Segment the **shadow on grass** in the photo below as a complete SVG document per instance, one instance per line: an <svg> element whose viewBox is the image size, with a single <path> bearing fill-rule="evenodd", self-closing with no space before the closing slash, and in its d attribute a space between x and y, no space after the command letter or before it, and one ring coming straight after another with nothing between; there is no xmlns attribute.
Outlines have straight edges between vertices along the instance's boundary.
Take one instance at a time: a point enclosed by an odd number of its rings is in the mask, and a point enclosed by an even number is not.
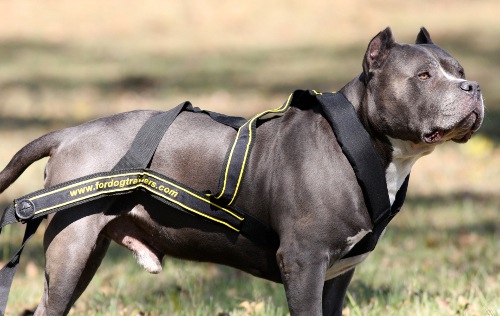
<svg viewBox="0 0 500 316"><path fill-rule="evenodd" d="M27 69L22 77L13 72L11 77L0 81L0 89L22 88L37 94L43 89L64 90L82 87L91 87L103 94L125 91L166 90L179 90L193 92L224 89L229 90L257 90L267 93L288 93L299 86L328 90L332 89L332 82L342 84L356 76L361 69L361 61L365 48L361 46L344 47L340 48L327 45L319 47L309 46L290 49L286 48L250 50L222 53L205 53L161 54L142 52L131 56L127 55L118 57L112 53L107 53L105 49L91 49L59 44L54 44L28 40L9 40L0 42L0 64L17 64L21 67L28 67L35 57L50 62L43 72ZM337 72L328 68L328 64L334 65L333 60L354 60L357 69L350 72ZM296 66L301 64L305 65L299 73L293 75L294 81L290 80L290 66ZM73 75L74 68L87 66L87 75ZM269 68L275 68L277 72L265 77L260 74ZM102 64L114 69L108 73L102 71ZM316 64L317 59L327 63L324 68ZM308 67L314 70L324 69L322 72L308 71Z"/></svg>
<svg viewBox="0 0 500 316"><path fill-rule="evenodd" d="M479 211L482 208L495 208L500 209L500 195L493 193L485 193L465 191L458 191L448 194L424 195L408 195L405 202L405 207L412 208L419 208L427 210L431 212L453 206L457 206L470 205Z"/></svg>

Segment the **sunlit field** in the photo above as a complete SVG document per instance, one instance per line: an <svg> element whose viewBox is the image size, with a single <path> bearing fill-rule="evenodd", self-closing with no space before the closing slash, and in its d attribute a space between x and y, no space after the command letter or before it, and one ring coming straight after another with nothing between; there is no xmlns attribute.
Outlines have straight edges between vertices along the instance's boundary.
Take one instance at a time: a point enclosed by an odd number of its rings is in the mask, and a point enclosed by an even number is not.
<svg viewBox="0 0 500 316"><path fill-rule="evenodd" d="M260 1L244 2L187 0L174 3L157 0L131 2L94 0L73 2L59 0L37 1L4 0L0 5L0 169L25 144L49 131L75 125L94 118L135 109L168 109L188 99L198 107L228 114L249 117L265 109L279 107L295 89L337 90L361 72L361 62L369 40L387 26L391 26L398 42L414 42L420 26L426 26L435 42L456 57L464 67L468 78L481 84L486 106L486 118L481 132L465 145L446 144L418 162L412 172L407 202L373 253L357 270L346 300L343 315L500 315L500 90L498 76L500 72L500 2L492 0L478 2L456 1L346 1L334 4L329 1ZM236 270L211 264L187 262L166 258L163 273L152 276L139 267L130 253L114 244L90 286L71 311L71 315L288 315L283 286L255 278ZM26 248L14 282L8 306L8 315L17 315L36 306L43 291L43 226ZM14 185L0 195L0 207L4 207L14 199L43 187L44 160L31 166ZM10 257L20 244L24 228L20 224L3 229L0 239L3 263Z"/></svg>

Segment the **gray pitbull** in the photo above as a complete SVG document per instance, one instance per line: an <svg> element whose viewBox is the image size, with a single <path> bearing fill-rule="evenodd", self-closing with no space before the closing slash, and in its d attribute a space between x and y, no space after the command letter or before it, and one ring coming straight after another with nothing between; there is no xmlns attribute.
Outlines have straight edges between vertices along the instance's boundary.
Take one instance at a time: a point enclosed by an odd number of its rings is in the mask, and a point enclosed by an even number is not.
<svg viewBox="0 0 500 316"><path fill-rule="evenodd" d="M199 220L149 199L131 196L82 205L50 216L44 239L46 261L45 290L35 315L62 315L67 313L92 279L112 240L132 251L140 265L152 274L162 271L162 260L165 255L191 260L213 262L237 268L259 277L284 284L291 315L341 315L344 297L356 265L368 257L368 253L341 260L373 227L362 193L352 168L339 146L331 129L324 117L315 111L292 108L280 117L266 122L257 129L256 140L235 206L251 214L274 230L279 237L279 247L264 247L211 222ZM387 187L391 203L416 160L432 151L437 145L449 140L465 144L480 126L483 119L483 100L478 83L466 80L463 69L455 59L432 42L427 31L421 28L415 44L398 44L388 27L371 40L363 60L363 72L340 90L352 104L384 163ZM46 187L87 175L111 170L126 152L138 130L155 111L133 111L99 119L74 127L50 133L32 142L19 151L0 175L0 192L7 188L32 162L50 155L45 174ZM234 140L235 130L215 122L205 115L189 112L182 112L163 137L151 164L152 169L200 191L216 192L227 149Z"/></svg>

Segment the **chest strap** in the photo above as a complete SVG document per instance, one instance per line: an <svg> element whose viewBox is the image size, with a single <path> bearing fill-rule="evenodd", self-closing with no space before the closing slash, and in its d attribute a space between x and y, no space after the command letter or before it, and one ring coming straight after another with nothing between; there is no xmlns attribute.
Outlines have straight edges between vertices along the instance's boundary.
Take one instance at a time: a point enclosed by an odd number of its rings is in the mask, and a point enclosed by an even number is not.
<svg viewBox="0 0 500 316"><path fill-rule="evenodd" d="M391 206L387 189L384 166L373 146L368 133L364 128L352 104L340 93L319 93L315 91L300 91L295 91L291 106L306 108L319 105L322 113L329 123L342 150L352 167L356 176L359 185L362 190L364 198L373 226L371 231L362 238L343 258L351 257L373 251L383 232L389 223L400 210L405 200L409 179L409 174L396 195L395 200Z"/></svg>

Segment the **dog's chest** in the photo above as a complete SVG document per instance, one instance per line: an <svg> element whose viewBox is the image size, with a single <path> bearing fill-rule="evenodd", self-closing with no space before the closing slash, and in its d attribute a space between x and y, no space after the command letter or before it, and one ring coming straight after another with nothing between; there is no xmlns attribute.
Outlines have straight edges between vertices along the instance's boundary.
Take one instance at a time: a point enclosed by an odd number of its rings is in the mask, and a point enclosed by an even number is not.
<svg viewBox="0 0 500 316"><path fill-rule="evenodd" d="M359 255L347 258L343 258L334 262L326 272L325 281L333 278L344 273L353 268L367 258L370 252L366 252L366 253ZM346 252L349 252L357 243L361 241L366 234L370 233L370 231L362 230L355 235L347 238L347 247Z"/></svg>
<svg viewBox="0 0 500 316"><path fill-rule="evenodd" d="M368 252L357 256L346 258L340 260L335 262L326 272L325 281L328 280L332 279L350 270L359 264L367 258L371 252Z"/></svg>
<svg viewBox="0 0 500 316"><path fill-rule="evenodd" d="M408 175L414 162L424 153L407 150L409 147L405 142L391 139L394 148L392 160L386 170L386 179L387 189L391 206L394 203L397 192ZM355 256L340 259L332 263L326 272L325 280L329 280L350 270L363 261L368 257L371 251L366 252ZM351 237L348 237L346 242L347 246L345 250L348 252L371 231L360 230L357 234Z"/></svg>

